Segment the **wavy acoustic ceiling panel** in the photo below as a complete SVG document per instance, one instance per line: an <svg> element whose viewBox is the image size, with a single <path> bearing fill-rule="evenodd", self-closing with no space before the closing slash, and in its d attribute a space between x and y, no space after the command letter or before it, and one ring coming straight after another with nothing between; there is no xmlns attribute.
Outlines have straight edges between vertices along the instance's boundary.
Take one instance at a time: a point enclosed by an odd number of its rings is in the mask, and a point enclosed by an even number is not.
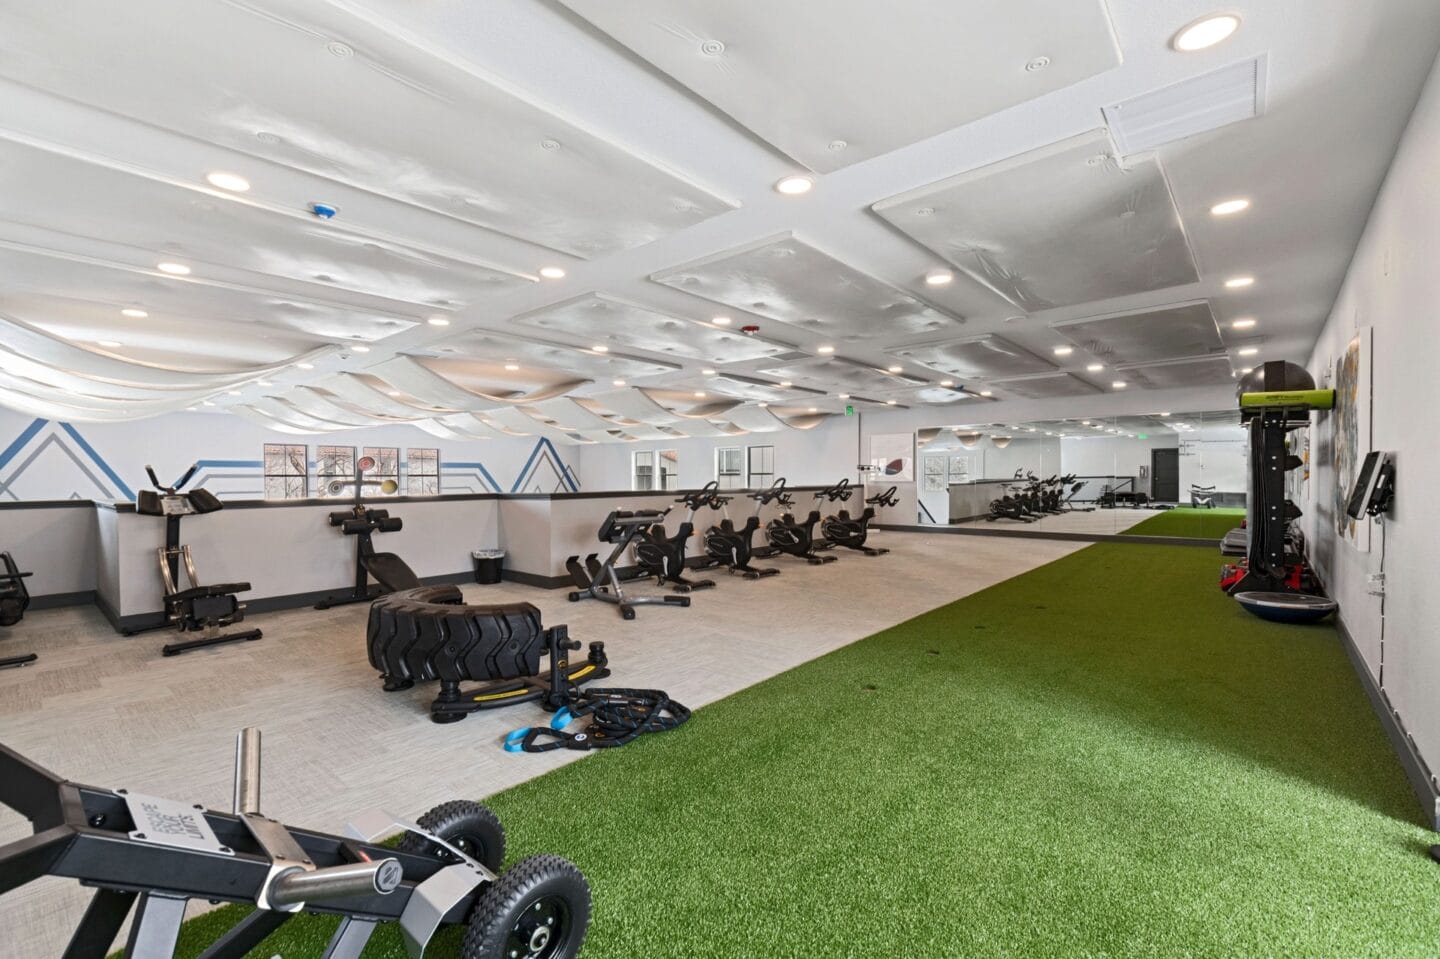
<svg viewBox="0 0 1440 959"><path fill-rule="evenodd" d="M1002 377L1047 372L1055 369L1054 365L1011 341L993 333L958 340L920 345L888 351L893 354L932 369L964 379Z"/></svg>
<svg viewBox="0 0 1440 959"><path fill-rule="evenodd" d="M784 338L798 334L816 342L859 341L944 329L957 323L955 318L890 285L840 261L788 233L653 274L654 281L715 302L784 323L794 331L761 328L761 334Z"/></svg>
<svg viewBox="0 0 1440 959"><path fill-rule="evenodd" d="M1221 354L1216 356L1204 357L1152 364L1116 366L1116 369L1139 384L1153 389L1187 388L1226 385L1235 380L1229 355Z"/></svg>
<svg viewBox="0 0 1440 959"><path fill-rule="evenodd" d="M743 335L733 328L717 326L707 322L681 318L607 296L589 294L514 318L515 323L579 337L586 337L603 346L617 345L693 359L705 359L720 363L740 362L783 353L787 347L761 338Z"/></svg>
<svg viewBox="0 0 1440 959"><path fill-rule="evenodd" d="M215 144L263 157L469 221L479 226L584 258L640 245L725 211L729 205L674 174L524 99L443 51L408 42L406 31L348 4L285 0L191 0L183 5L188 37L210 37L210 43L183 40L165 26L183 11L169 0L134 0L118 6L105 0L76 0L66 3L9 4L0 9L0 74L22 78L31 85ZM117 52L146 69L115 69ZM264 69L256 70L257 51L263 51ZM416 131L443 131L443 135L416 135Z"/></svg>
<svg viewBox="0 0 1440 959"><path fill-rule="evenodd" d="M1115 364L1149 363L1189 357L1204 357L1224 349L1209 302L1201 301L1101 317L1086 318L1055 324L1055 331L1088 351Z"/></svg>
<svg viewBox="0 0 1440 959"><path fill-rule="evenodd" d="M940 133L1118 66L1122 61L1103 0L1011 0L1005 3L876 3L871 0L790 0L771 4L698 0L559 0L591 23L788 155L816 171L829 172Z"/></svg>
<svg viewBox="0 0 1440 959"><path fill-rule="evenodd" d="M1035 399L1092 395L1102 392L1099 388L1072 374L1061 372L995 381L994 385L1010 393L1023 397Z"/></svg>
<svg viewBox="0 0 1440 959"><path fill-rule="evenodd" d="M451 346L443 349L452 357L495 363L503 361L518 366L523 370L542 370L566 372L573 378L577 375L600 381L613 377L630 378L656 375L681 369L680 365L662 360L636 357L612 351L602 353L582 347L568 346L516 336L508 336L485 331L477 331L454 340Z"/></svg>
<svg viewBox="0 0 1440 959"><path fill-rule="evenodd" d="M1157 290L1197 282L1199 276L1181 220L1159 160L1153 155L1128 159L1123 166L1115 160L1107 131L1100 129L887 199L872 206L876 214L1021 310L1032 312Z"/></svg>
<svg viewBox="0 0 1440 959"><path fill-rule="evenodd" d="M865 364L837 357L816 357L765 368L759 371L781 380L812 387L836 385L845 390L887 391L923 384L926 380L904 373L892 374Z"/></svg>

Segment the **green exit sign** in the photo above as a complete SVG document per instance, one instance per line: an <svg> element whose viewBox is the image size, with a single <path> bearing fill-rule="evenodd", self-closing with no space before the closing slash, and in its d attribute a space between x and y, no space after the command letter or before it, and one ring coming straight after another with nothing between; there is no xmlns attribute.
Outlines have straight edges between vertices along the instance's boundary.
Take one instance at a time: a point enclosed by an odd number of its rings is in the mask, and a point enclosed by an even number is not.
<svg viewBox="0 0 1440 959"><path fill-rule="evenodd" d="M854 415L854 409L853 405L847 404L845 408L845 415L850 416Z"/></svg>

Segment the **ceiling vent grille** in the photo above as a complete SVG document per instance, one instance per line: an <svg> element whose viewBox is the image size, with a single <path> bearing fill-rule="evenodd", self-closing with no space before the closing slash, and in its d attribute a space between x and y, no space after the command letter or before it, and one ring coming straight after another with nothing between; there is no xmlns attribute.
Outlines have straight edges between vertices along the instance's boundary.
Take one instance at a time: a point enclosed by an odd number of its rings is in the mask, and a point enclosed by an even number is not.
<svg viewBox="0 0 1440 959"><path fill-rule="evenodd" d="M1149 151L1163 145L1261 115L1264 111L1267 62L1265 56L1261 55L1104 108L1103 113L1120 156L1128 156Z"/></svg>

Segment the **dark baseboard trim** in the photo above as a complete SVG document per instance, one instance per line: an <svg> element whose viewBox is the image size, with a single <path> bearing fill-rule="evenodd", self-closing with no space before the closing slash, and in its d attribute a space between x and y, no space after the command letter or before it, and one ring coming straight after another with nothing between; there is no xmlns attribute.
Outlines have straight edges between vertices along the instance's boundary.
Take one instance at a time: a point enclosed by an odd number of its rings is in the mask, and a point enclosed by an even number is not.
<svg viewBox="0 0 1440 959"><path fill-rule="evenodd" d="M86 590L74 592L31 596L30 603L30 609L49 609L93 604L98 596L94 590Z"/></svg>
<svg viewBox="0 0 1440 959"><path fill-rule="evenodd" d="M949 535L1007 538L1042 539L1094 543L1109 542L1152 545L1220 547L1220 540L1201 538L1152 536L1120 534L1099 534L1051 531L1029 530L1018 528L965 528L949 526L938 526L882 524L871 523L871 529Z"/></svg>
<svg viewBox="0 0 1440 959"><path fill-rule="evenodd" d="M1431 830L1440 831L1440 785L1424 760L1398 714L1389 704L1388 698L1371 673L1342 618L1337 615L1336 620L1337 631L1352 665L1424 811Z"/></svg>
<svg viewBox="0 0 1440 959"><path fill-rule="evenodd" d="M503 581L549 590L565 588L575 588L569 576L547 576L509 569L504 569L502 575Z"/></svg>

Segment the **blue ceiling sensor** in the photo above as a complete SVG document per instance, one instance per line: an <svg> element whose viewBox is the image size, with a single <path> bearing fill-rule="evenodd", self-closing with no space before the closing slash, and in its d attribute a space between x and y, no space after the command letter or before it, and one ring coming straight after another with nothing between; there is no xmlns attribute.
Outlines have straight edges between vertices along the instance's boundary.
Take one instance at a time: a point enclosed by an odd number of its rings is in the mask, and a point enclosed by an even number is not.
<svg viewBox="0 0 1440 959"><path fill-rule="evenodd" d="M318 217L324 219L330 219L336 216L338 209L332 206L321 203L312 203L310 207L312 213Z"/></svg>

